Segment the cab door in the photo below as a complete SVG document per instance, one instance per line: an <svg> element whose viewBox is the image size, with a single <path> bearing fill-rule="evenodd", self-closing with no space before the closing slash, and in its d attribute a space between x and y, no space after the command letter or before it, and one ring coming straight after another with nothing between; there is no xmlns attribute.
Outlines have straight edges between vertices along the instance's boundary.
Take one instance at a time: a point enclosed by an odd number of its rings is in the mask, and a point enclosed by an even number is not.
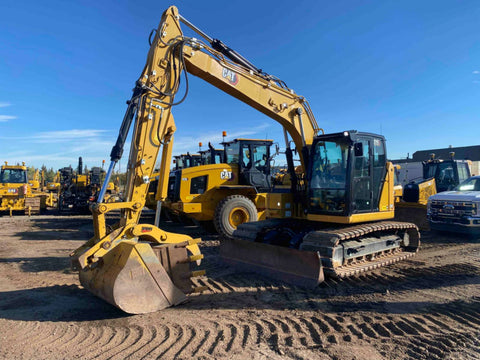
<svg viewBox="0 0 480 360"><path fill-rule="evenodd" d="M267 191L271 188L270 178L269 155L269 146L265 144L249 143L243 143L241 147L241 160L240 164L241 174L241 179L243 180L244 184L254 186L259 191Z"/></svg>
<svg viewBox="0 0 480 360"><path fill-rule="evenodd" d="M372 187L373 189L372 163L369 139L359 137L354 144L352 183L352 212L355 213L371 212L373 208L373 196Z"/></svg>
<svg viewBox="0 0 480 360"><path fill-rule="evenodd" d="M354 146L354 159L352 180L352 207L353 213L359 213L379 211L379 203L386 173L386 156L385 143L381 138L373 137L359 137Z"/></svg>

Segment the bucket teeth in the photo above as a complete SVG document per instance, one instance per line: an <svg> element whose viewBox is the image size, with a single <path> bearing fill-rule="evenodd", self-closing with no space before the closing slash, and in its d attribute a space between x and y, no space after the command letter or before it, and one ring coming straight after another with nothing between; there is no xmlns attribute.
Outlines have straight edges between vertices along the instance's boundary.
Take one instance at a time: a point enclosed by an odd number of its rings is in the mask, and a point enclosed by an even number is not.
<svg viewBox="0 0 480 360"><path fill-rule="evenodd" d="M189 256L187 261L185 262L194 262L200 260L204 258L203 254L197 254L199 255L195 255Z"/></svg>
<svg viewBox="0 0 480 360"><path fill-rule="evenodd" d="M199 287L195 287L193 290L193 293L200 293L209 289L208 288L207 286L197 286Z"/></svg>
<svg viewBox="0 0 480 360"><path fill-rule="evenodd" d="M203 276L207 273L206 272L205 270L199 270L197 271L192 271L190 275L190 277L196 277Z"/></svg>
<svg viewBox="0 0 480 360"><path fill-rule="evenodd" d="M196 238L194 239L189 239L186 241L175 245L176 248L183 247L187 246L196 245L202 242L200 238Z"/></svg>

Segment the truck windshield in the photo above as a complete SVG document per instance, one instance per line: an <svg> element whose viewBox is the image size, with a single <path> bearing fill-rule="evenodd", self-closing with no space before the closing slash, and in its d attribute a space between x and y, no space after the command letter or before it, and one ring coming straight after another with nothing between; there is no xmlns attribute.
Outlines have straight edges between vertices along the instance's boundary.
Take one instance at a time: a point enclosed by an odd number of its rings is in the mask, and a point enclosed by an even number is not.
<svg viewBox="0 0 480 360"><path fill-rule="evenodd" d="M310 183L310 205L313 210L323 211L327 212L340 213L345 211L346 180L349 146L347 142L324 141L320 141L315 145L312 171Z"/></svg>
<svg viewBox="0 0 480 360"><path fill-rule="evenodd" d="M480 191L480 178L469 178L459 185L457 186L455 190L460 191Z"/></svg>
<svg viewBox="0 0 480 360"><path fill-rule="evenodd" d="M2 169L0 175L0 183L27 183L26 171L21 169Z"/></svg>

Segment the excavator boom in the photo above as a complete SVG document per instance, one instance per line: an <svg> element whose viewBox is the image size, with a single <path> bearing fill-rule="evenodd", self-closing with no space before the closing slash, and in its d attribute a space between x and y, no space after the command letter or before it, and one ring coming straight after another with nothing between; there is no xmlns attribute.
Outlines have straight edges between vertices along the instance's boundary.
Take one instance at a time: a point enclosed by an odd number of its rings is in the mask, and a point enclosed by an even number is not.
<svg viewBox="0 0 480 360"><path fill-rule="evenodd" d="M177 65L176 62L164 63L171 49L169 44L164 44L157 38L150 49L145 67L136 83L123 120L116 143L110 154L111 162L104 182L96 203L91 206L94 220L94 237L71 254L72 268L79 270L81 284L91 292L125 311L129 313L140 313L156 311L186 301L185 294L199 290L194 287L189 278L203 274L198 271L192 272L189 265L193 262L199 263L202 258L198 245L199 240L185 235L166 232L151 224L140 224L140 215L145 204L150 178L153 172L160 148L162 149L160 178L168 178L168 167L171 156L173 135L175 131L175 124L170 110L179 85L174 78L169 76ZM109 203L102 202L115 165L122 156L124 146L129 130L133 127L133 131L128 164L127 181L123 202ZM105 215L111 210L121 210L120 220L114 226L107 226ZM161 24L166 24L171 15L165 12ZM178 28L175 36L182 36Z"/></svg>

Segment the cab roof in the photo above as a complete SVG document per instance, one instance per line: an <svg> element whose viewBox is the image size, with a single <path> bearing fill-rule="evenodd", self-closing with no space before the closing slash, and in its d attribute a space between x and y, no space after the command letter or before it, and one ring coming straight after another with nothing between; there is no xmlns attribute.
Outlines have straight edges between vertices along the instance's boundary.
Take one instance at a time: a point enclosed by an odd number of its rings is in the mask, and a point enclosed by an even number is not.
<svg viewBox="0 0 480 360"><path fill-rule="evenodd" d="M231 141L225 142L220 143L222 144L226 144L226 145L238 142L240 141L245 142L262 142L273 143L273 140L271 139L251 139L239 138Z"/></svg>

